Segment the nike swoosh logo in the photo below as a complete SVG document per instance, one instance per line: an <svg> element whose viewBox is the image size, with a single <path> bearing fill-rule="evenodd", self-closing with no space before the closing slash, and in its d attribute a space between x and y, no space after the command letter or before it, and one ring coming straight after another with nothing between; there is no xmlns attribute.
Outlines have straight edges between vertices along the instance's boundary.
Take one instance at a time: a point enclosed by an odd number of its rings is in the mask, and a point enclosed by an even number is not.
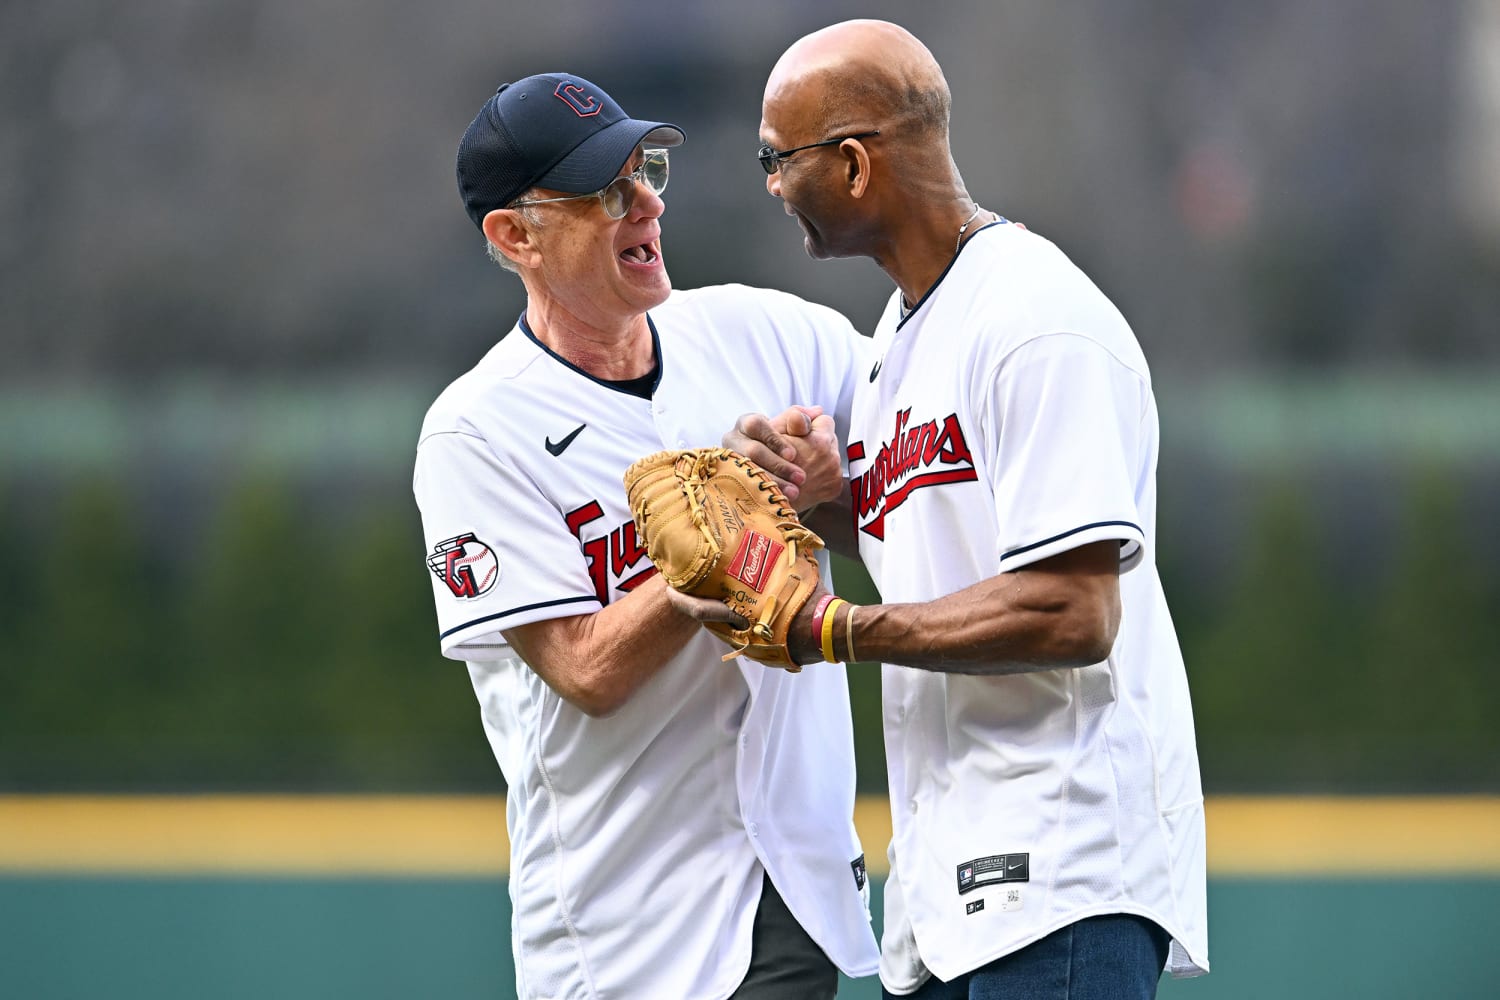
<svg viewBox="0 0 1500 1000"><path fill-rule="evenodd" d="M1022 866L1026 862L1018 862L1008 866L1007 870L1014 870Z"/></svg>
<svg viewBox="0 0 1500 1000"><path fill-rule="evenodd" d="M883 362L883 358L876 362L869 376L869 382L873 383L880 372Z"/></svg>
<svg viewBox="0 0 1500 1000"><path fill-rule="evenodd" d="M560 456L587 426L586 423L577 428L558 442L554 444L549 437L545 439L545 448L552 456Z"/></svg>

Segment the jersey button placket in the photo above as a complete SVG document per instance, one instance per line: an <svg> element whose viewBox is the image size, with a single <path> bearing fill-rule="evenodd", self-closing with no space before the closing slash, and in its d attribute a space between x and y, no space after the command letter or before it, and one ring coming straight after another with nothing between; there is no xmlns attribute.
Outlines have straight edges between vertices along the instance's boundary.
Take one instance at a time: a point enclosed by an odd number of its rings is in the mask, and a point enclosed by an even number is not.
<svg viewBox="0 0 1500 1000"><path fill-rule="evenodd" d="M681 449L689 447L686 439L675 433L669 428L663 426L665 416L668 408L660 402L653 401L651 411L658 430L659 435L665 447L675 447Z"/></svg>

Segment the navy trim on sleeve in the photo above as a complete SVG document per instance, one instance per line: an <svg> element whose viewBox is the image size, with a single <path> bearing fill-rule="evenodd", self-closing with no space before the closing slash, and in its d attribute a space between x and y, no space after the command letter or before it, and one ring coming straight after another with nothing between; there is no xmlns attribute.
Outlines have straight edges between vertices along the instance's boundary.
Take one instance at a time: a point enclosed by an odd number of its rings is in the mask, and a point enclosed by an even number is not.
<svg viewBox="0 0 1500 1000"><path fill-rule="evenodd" d="M476 625L523 612L548 607L577 603L597 603L597 596L590 595L542 602L510 609L467 622L445 631L440 634L440 639L444 639L453 634Z"/></svg>
<svg viewBox="0 0 1500 1000"><path fill-rule="evenodd" d="M1127 521L1107 521L1087 524L1040 541L1012 550L1001 555L1001 562L1013 556L1019 555L1050 544L1073 535L1096 528L1103 527L1119 526L1132 528L1144 537L1144 533L1138 525ZM1133 538L1126 541L1134 541Z"/></svg>

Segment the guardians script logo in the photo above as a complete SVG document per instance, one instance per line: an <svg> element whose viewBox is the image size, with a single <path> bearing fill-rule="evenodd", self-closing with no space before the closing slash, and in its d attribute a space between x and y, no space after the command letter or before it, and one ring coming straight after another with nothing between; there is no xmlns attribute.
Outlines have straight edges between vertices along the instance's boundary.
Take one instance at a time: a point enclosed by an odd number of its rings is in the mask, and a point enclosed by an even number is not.
<svg viewBox="0 0 1500 1000"><path fill-rule="evenodd" d="M644 582L657 572L647 557L646 547L639 542L634 521L629 520L607 532L602 531L605 515L602 505L595 499L565 514L568 530L579 540L598 601L607 606L615 592L628 593Z"/></svg>
<svg viewBox="0 0 1500 1000"><path fill-rule="evenodd" d="M884 519L916 490L926 487L977 480L977 472L956 413L918 425L910 425L911 407L896 414L894 433L873 458L868 469L851 480L855 522L859 529L879 540L884 540ZM851 465L867 456L863 441L848 445L847 455Z"/></svg>

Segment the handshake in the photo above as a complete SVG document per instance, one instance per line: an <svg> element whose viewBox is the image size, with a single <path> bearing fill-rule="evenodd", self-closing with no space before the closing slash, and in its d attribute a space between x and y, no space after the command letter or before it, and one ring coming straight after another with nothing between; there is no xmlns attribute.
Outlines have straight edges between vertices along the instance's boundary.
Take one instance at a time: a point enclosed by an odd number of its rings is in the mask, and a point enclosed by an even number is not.
<svg viewBox="0 0 1500 1000"><path fill-rule="evenodd" d="M795 672L818 657L835 663L832 628L840 600L823 590L817 552L824 540L802 523L781 484L767 470L735 450L723 447L658 452L636 461L625 473L624 482L635 525L650 558L672 590L698 601L673 601L731 647L725 660L741 655ZM750 440L742 432L744 417L729 440Z"/></svg>

